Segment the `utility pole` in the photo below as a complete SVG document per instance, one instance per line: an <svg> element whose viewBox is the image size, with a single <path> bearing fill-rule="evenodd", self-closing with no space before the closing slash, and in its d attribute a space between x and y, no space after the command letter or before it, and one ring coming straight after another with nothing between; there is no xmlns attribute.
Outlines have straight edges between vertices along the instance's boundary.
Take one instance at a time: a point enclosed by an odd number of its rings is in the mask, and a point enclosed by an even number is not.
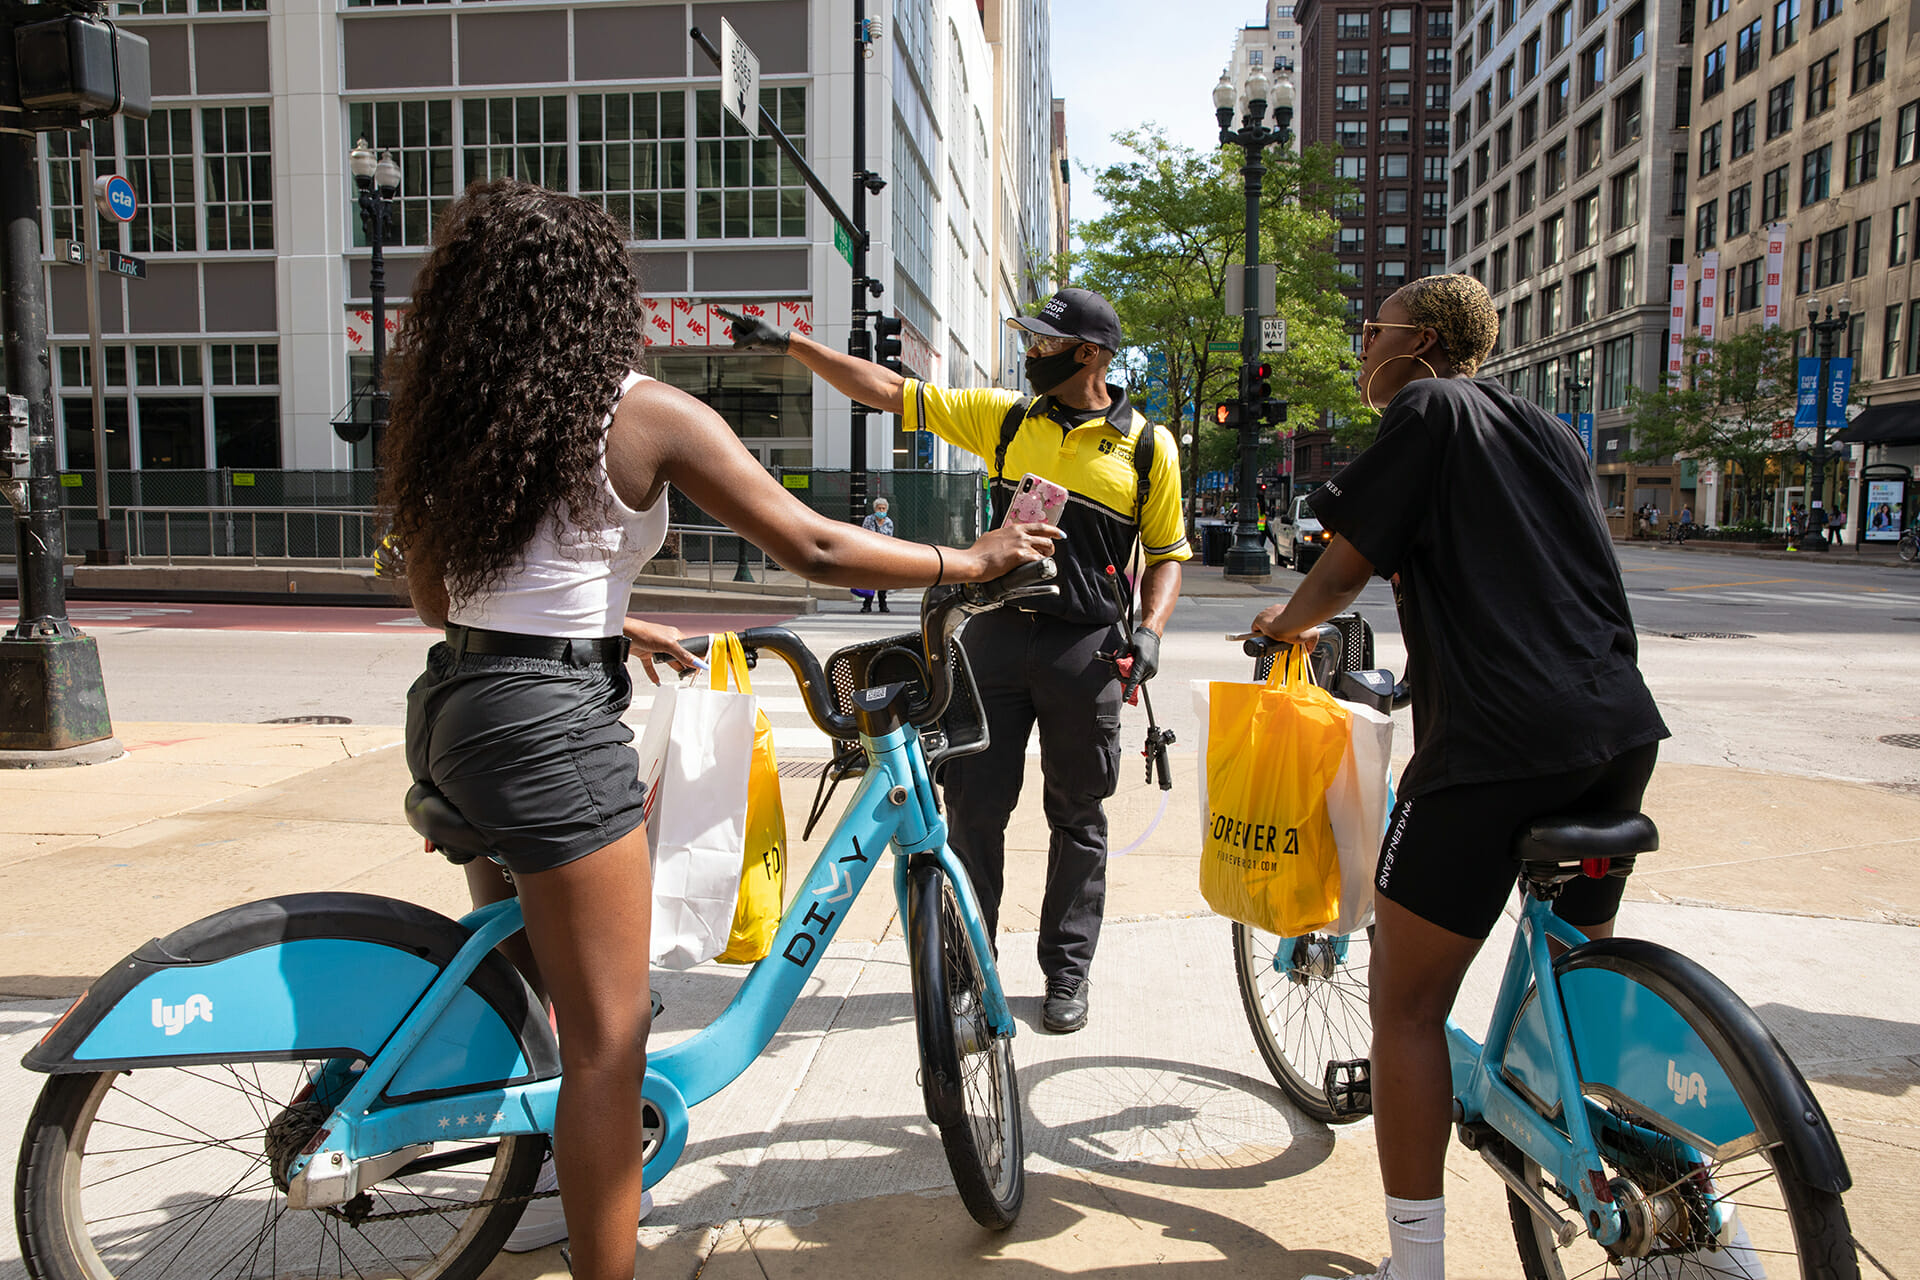
<svg viewBox="0 0 1920 1280"><path fill-rule="evenodd" d="M0 420L0 486L15 514L19 607L16 626L0 635L0 767L89 764L125 753L112 734L96 642L75 630L67 616L63 575L65 558L41 264L41 228L36 133L81 128L83 115L148 114L146 41L93 20L91 8L0 0L0 309L7 391ZM77 45L104 52L102 63L69 65L67 51ZM82 200L80 217L94 217L90 201ZM27 93L22 71L30 72L35 94ZM104 475L106 458L96 458L96 473ZM96 385L105 373L95 366Z"/></svg>

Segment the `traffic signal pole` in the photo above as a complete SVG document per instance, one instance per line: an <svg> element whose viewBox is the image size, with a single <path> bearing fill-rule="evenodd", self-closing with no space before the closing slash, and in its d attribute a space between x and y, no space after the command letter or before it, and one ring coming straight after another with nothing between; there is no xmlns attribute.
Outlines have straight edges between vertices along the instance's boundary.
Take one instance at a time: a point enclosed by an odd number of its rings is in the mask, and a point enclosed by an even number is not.
<svg viewBox="0 0 1920 1280"><path fill-rule="evenodd" d="M854 0L855 42L851 103L852 119L852 155L854 183L852 194L852 296L848 354L857 359L870 359L867 300L869 283L867 265L869 239L866 229L866 196L870 177L866 165L866 104L865 99L867 43L869 37L864 0ZM865 517L868 502L867 427L871 410L857 399L851 401L849 498L850 518L857 521Z"/></svg>

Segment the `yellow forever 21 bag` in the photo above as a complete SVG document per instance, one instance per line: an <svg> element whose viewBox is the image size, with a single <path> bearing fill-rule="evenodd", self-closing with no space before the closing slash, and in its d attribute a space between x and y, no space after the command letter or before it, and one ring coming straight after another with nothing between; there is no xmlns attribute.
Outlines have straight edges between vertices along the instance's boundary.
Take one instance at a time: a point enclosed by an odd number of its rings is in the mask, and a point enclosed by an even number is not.
<svg viewBox="0 0 1920 1280"><path fill-rule="evenodd" d="M723 963L752 964L768 955L783 915L786 830L771 724L764 710L756 711L754 739L748 786L744 860L734 919L727 948L716 958ZM730 674L739 693L753 692L743 649L735 633L723 633L710 646L712 688L724 691Z"/></svg>
<svg viewBox="0 0 1920 1280"><path fill-rule="evenodd" d="M1339 915L1341 879L1339 857L1328 811L1327 794L1341 766L1350 732L1347 713L1330 694L1306 679L1304 660L1296 649L1276 665L1265 684L1213 682L1207 690L1205 781L1200 879L1203 898L1219 914L1282 937L1298 937L1333 922Z"/></svg>

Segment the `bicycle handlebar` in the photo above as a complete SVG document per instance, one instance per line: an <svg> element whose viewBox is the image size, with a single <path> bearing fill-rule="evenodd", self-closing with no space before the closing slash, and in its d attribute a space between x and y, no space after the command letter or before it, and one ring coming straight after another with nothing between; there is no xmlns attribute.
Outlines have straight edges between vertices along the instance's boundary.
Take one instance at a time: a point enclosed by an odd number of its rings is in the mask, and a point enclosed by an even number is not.
<svg viewBox="0 0 1920 1280"><path fill-rule="evenodd" d="M997 580L929 590L922 607L923 656L928 677L927 702L914 708L910 719L917 725L932 725L944 715L952 696L951 642L969 617L996 609L1015 600L1057 595L1057 567L1050 557L1023 564ZM757 627L736 633L744 649L772 652L794 672L811 719L828 736L840 741L857 738L860 732L852 716L839 711L820 660L797 634L785 627ZM711 636L694 636L680 641L688 652L704 658L708 652Z"/></svg>

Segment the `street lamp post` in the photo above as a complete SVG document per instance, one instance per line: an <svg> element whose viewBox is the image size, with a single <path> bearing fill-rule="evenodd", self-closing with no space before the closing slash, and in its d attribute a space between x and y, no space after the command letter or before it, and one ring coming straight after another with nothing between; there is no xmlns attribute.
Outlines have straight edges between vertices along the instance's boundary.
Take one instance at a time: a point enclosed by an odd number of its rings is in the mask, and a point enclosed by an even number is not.
<svg viewBox="0 0 1920 1280"><path fill-rule="evenodd" d="M378 446L387 423L389 398L384 385L383 368L386 354L384 249L393 203L400 186L401 172L390 153L382 149L377 160L365 139L359 139L350 155L350 171L358 189L358 204L362 225L371 247L369 282L372 316L372 404L371 421L376 459Z"/></svg>
<svg viewBox="0 0 1920 1280"><path fill-rule="evenodd" d="M1851 307L1850 298L1842 297L1836 304L1827 304L1823 320L1818 299L1808 301L1808 329L1816 340L1819 362L1819 388L1815 419L1816 439L1810 458L1811 469L1805 530L1799 542L1802 548L1825 551L1829 549L1822 503L1825 479L1825 463L1828 453L1825 441L1832 361L1840 334L1848 329Z"/></svg>
<svg viewBox="0 0 1920 1280"><path fill-rule="evenodd" d="M1253 393L1261 317L1259 279L1259 204L1265 168L1262 157L1267 146L1285 147L1290 140L1295 88L1284 78L1271 85L1264 73L1256 69L1245 82L1247 104L1239 130L1231 128L1238 95L1226 72L1214 88L1213 97L1221 144L1244 148L1246 258L1243 297L1244 304L1241 349L1238 501L1239 511L1235 541L1226 558L1225 571L1229 576L1268 577L1272 571L1259 535L1256 509L1256 459L1264 406ZM1264 125L1271 91L1274 126Z"/></svg>

